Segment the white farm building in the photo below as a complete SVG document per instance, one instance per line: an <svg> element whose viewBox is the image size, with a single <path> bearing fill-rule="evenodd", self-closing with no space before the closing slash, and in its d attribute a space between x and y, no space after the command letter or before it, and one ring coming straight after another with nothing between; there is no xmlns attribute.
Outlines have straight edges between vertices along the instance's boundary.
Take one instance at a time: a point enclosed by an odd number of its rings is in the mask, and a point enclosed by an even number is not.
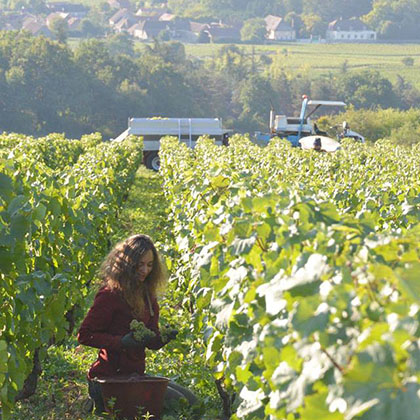
<svg viewBox="0 0 420 420"><path fill-rule="evenodd" d="M334 21L329 24L328 29L326 33L326 37L327 41L346 42L361 42L374 41L378 38L376 32L368 28L369 27L357 18L345 19L340 18Z"/></svg>

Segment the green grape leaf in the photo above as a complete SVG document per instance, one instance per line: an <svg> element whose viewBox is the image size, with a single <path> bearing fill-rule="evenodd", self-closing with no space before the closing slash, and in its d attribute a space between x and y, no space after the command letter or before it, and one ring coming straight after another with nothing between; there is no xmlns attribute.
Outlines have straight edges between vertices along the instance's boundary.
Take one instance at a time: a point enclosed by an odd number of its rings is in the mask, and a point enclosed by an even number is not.
<svg viewBox="0 0 420 420"><path fill-rule="evenodd" d="M407 268L397 270L397 277L403 293L407 297L417 302L420 302L420 263L416 263Z"/></svg>

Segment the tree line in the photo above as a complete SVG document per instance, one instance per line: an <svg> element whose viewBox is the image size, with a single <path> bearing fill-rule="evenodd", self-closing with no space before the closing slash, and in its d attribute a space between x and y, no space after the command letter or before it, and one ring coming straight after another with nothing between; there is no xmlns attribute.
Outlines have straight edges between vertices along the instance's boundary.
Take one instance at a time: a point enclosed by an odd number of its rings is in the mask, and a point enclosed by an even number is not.
<svg viewBox="0 0 420 420"><path fill-rule="evenodd" d="M204 61L187 57L183 45L177 42L155 43L138 52L129 38L119 35L103 40L91 39L83 41L73 50L66 45L41 37L33 37L25 32L0 32L0 131L15 132L39 136L54 132L63 132L69 137L79 137L84 133L101 132L105 138L113 138L126 129L128 117L222 117L226 127L242 132L267 131L270 107L279 113L297 115L303 93L318 99L339 99L353 105L354 109L395 108L403 111L418 105L420 92L400 77L394 85L376 71L351 72L344 68L339 74L310 79L300 74L286 74L278 61L267 62L265 56L251 58L240 46L224 45L212 59Z"/></svg>

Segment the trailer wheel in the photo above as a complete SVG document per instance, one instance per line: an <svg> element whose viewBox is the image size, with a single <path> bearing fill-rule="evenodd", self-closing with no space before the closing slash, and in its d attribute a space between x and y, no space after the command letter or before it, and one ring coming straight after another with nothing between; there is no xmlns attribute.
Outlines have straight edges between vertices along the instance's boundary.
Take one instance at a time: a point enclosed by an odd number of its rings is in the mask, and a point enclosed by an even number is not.
<svg viewBox="0 0 420 420"><path fill-rule="evenodd" d="M152 152L148 154L145 159L145 164L148 169L151 169L155 171L158 171L160 167L160 159L157 152Z"/></svg>

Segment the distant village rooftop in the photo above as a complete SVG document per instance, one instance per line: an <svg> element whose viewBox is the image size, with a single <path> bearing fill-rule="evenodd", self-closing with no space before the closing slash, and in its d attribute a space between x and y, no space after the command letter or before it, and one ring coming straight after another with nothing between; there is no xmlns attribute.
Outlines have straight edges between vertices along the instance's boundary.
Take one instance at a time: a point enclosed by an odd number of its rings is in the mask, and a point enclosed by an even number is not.
<svg viewBox="0 0 420 420"><path fill-rule="evenodd" d="M334 22L329 23L328 29L330 30L339 31L362 31L369 30L368 26L359 19L355 18L348 19L344 19L340 17L339 19L332 21Z"/></svg>

